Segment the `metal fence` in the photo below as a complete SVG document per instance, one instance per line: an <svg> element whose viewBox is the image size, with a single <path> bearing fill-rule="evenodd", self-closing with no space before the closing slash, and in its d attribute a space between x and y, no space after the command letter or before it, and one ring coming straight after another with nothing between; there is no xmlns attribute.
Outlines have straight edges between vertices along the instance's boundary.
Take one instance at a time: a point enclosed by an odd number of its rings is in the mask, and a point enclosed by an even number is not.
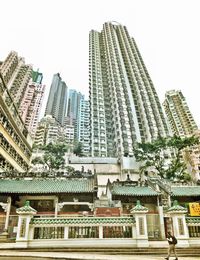
<svg viewBox="0 0 200 260"><path fill-rule="evenodd" d="M192 238L197 238L195 237L199 238L200 236L200 217L186 217L186 222L188 227L189 235Z"/></svg>
<svg viewBox="0 0 200 260"><path fill-rule="evenodd" d="M36 227L34 230L34 239L63 239L64 237L64 227Z"/></svg>

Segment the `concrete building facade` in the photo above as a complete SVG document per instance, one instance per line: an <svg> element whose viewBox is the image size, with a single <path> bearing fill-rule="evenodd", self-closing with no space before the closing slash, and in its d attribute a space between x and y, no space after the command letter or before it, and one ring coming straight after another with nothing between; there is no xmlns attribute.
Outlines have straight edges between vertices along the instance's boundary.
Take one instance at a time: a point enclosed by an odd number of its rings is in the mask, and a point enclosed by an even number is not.
<svg viewBox="0 0 200 260"><path fill-rule="evenodd" d="M0 82L0 172L24 172L28 170L30 163L31 152L32 140L24 123L19 113L19 111L15 104L9 91L6 86L2 74L0 74L1 77Z"/></svg>
<svg viewBox="0 0 200 260"><path fill-rule="evenodd" d="M5 60L1 63L0 67L2 76L5 82L5 84L15 105L18 110L21 117L31 135L34 136L35 131L37 126L39 114L42 103L44 92L45 86L42 85L42 81L43 75L37 71L33 72L32 65L25 64L24 58L18 56L17 52L11 51Z"/></svg>
<svg viewBox="0 0 200 260"><path fill-rule="evenodd" d="M33 72L32 78L29 83L27 87L20 106L20 112L22 116L22 120L24 121L27 128L30 134L34 137L36 131L39 118L39 114L41 110L42 103L44 95L45 87L46 86L42 84L42 73L37 72Z"/></svg>
<svg viewBox="0 0 200 260"><path fill-rule="evenodd" d="M72 125L64 124L64 126L62 126L57 122L55 118L54 119L51 115L47 115L41 119L38 125L36 133L34 142L36 146L42 146L47 145L50 143L63 142L73 148L74 142L74 126Z"/></svg>
<svg viewBox="0 0 200 260"><path fill-rule="evenodd" d="M7 88L17 108L21 111L22 100L23 98L29 82L32 76L32 65L29 65L25 64L25 62L24 58L20 57L19 57L17 53L13 51L11 51L5 60L1 63L0 67L1 73L4 79Z"/></svg>
<svg viewBox="0 0 200 260"><path fill-rule="evenodd" d="M78 127L79 121L80 107L80 103L81 101L84 97L81 93L76 91L77 90L71 89L69 90L68 107L67 115L68 117L68 121L69 121L73 124L74 128L74 137L77 141L79 138L79 131L78 133L79 125Z"/></svg>
<svg viewBox="0 0 200 260"><path fill-rule="evenodd" d="M182 137L192 135L197 128L198 128L196 123L189 108L185 98L182 93L181 90L172 90L166 92L165 99L164 103L163 103L166 114L173 134Z"/></svg>
<svg viewBox="0 0 200 260"><path fill-rule="evenodd" d="M172 90L166 92L164 104L164 108L173 134L182 137L182 138L187 137L194 135L198 138L200 138L199 130L186 101L186 100L181 91L182 90ZM194 181L198 181L200 178L200 146L198 143L197 145L184 149L182 152L183 159L187 165L187 169L190 173Z"/></svg>
<svg viewBox="0 0 200 260"><path fill-rule="evenodd" d="M89 101L85 100L83 96L80 101L79 115L78 118L78 141L82 143L83 151L84 156L88 156L89 154L90 149L89 144Z"/></svg>
<svg viewBox="0 0 200 260"><path fill-rule="evenodd" d="M39 123L36 131L34 143L36 146L40 146L47 145L50 143L53 143L57 141L60 135L61 129L61 128L60 124L56 121L57 120L50 115L48 115L41 119Z"/></svg>
<svg viewBox="0 0 200 260"><path fill-rule="evenodd" d="M64 123L64 119L66 114L67 104L68 94L67 89L68 89L66 84L62 79L59 73L58 73L54 75L53 78L51 85L50 91L47 103L45 113L45 115L52 115L62 126Z"/></svg>
<svg viewBox="0 0 200 260"><path fill-rule="evenodd" d="M169 132L166 120L164 116L158 96L136 44L134 39L130 37L126 27L115 22L108 22L103 25L103 30L99 32L92 30L89 37L89 76L90 118L90 126L91 130L90 135L90 152L91 156L109 157L133 157L133 148L137 142L148 141L155 139L159 136L167 136Z"/></svg>
<svg viewBox="0 0 200 260"><path fill-rule="evenodd" d="M79 109L80 101L83 96L80 92L77 92L77 91L73 89L69 89L69 93L68 106L68 111L67 113L69 117L73 119L77 119L78 117L78 113Z"/></svg>

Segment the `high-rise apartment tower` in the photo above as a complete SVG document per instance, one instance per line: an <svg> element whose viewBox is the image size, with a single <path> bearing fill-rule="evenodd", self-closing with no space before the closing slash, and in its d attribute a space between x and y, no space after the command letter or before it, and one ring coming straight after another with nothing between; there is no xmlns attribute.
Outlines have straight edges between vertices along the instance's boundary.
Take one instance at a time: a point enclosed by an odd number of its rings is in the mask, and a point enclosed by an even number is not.
<svg viewBox="0 0 200 260"><path fill-rule="evenodd" d="M64 119L66 114L67 102L67 88L66 84L62 79L59 73L58 73L53 76L53 80L52 81L49 95L45 112L45 115L52 115L62 126L64 123Z"/></svg>
<svg viewBox="0 0 200 260"><path fill-rule="evenodd" d="M89 138L89 101L84 99L84 97L83 95L80 101L80 106L78 120L78 125L77 123L78 129L78 139L82 144L82 151L84 155L84 156L88 156L90 151Z"/></svg>
<svg viewBox="0 0 200 260"><path fill-rule="evenodd" d="M68 106L68 110L67 114L69 122L71 122L73 124L74 128L74 136L77 141L79 139L78 126L79 122L80 106L81 99L84 97L81 93L76 91L77 90L71 89L69 91Z"/></svg>
<svg viewBox="0 0 200 260"><path fill-rule="evenodd" d="M4 171L9 172L11 171L24 172L28 170L30 162L31 152L32 140L25 125L20 113L21 103L22 100L32 73L32 68L30 65L26 65L23 58L19 57L16 52L10 52L6 59L0 63L0 131L0 171Z"/></svg>
<svg viewBox="0 0 200 260"><path fill-rule="evenodd" d="M11 51L7 57L3 62L1 65L1 73L4 79L7 88L16 106L20 110L21 103L28 84L32 76L32 65L29 65L25 64L25 62L24 58L20 57L19 57L17 53L13 51Z"/></svg>
<svg viewBox="0 0 200 260"><path fill-rule="evenodd" d="M157 93L145 66L134 39L130 37L126 27L115 22L108 22L103 25L103 30L99 32L92 30L89 37L89 60L90 114L90 128L91 156L112 156L117 157L126 156L133 156L133 148L137 142L150 141L155 139L159 136L168 136L168 128Z"/></svg>
<svg viewBox="0 0 200 260"><path fill-rule="evenodd" d="M45 87L45 85L42 85L42 80L43 76L42 73L41 73L37 71L33 71L31 80L30 81L25 91L21 102L20 109L20 113L23 121L24 121L27 128L32 137L34 137L37 127L39 118L39 114L41 109L44 93Z"/></svg>
<svg viewBox="0 0 200 260"><path fill-rule="evenodd" d="M164 103L163 103L168 120L172 131L174 135L180 136L182 137L192 135L198 128L190 111L185 98L180 90L172 90L167 92L166 91L165 99Z"/></svg>
<svg viewBox="0 0 200 260"><path fill-rule="evenodd" d="M165 100L163 104L165 109L166 114L173 134L184 138L193 135L200 139L200 133L193 117L190 111L187 103L185 98L180 90L171 90L166 92L165 96ZM182 157L187 166L188 173L190 173L194 181L200 180L200 145L196 144L191 147L188 147L182 151Z"/></svg>

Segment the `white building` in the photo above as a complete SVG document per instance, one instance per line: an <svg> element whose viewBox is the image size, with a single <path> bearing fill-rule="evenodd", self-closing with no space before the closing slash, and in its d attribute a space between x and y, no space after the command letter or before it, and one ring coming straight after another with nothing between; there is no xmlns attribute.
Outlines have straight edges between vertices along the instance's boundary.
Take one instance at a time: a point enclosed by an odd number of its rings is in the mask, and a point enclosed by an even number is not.
<svg viewBox="0 0 200 260"><path fill-rule="evenodd" d="M88 156L89 154L90 149L89 142L90 144L89 137L89 101L83 99L85 98L83 96L80 101L80 106L79 111L78 122L77 127L78 125L78 139L82 144L83 151L84 156Z"/></svg>
<svg viewBox="0 0 200 260"><path fill-rule="evenodd" d="M72 125L64 125L64 126L61 131L62 131L62 134L65 139L66 143L71 144L75 143L74 142L74 133L75 135L74 130L74 126Z"/></svg>
<svg viewBox="0 0 200 260"><path fill-rule="evenodd" d="M57 141L60 135L61 130L61 126L60 125L51 115L48 115L41 119L41 120L38 125L37 130L35 136L34 144L37 146L41 146L46 145L50 143L53 143Z"/></svg>

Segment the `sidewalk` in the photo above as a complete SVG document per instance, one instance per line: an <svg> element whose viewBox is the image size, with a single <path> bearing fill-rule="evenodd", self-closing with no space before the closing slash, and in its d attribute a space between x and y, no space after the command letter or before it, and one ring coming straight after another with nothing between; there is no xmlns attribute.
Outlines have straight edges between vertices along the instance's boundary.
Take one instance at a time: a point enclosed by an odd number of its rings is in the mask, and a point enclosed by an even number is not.
<svg viewBox="0 0 200 260"><path fill-rule="evenodd" d="M76 253L56 252L29 252L21 251L21 252L13 250L1 250L0 253L0 260L2 256L3 257L7 257L9 256L11 260L13 256L14 257L43 257L50 260L51 259L62 259L62 260L66 259L81 260L163 260L165 256L157 256L149 255L151 256L141 255L137 255L139 256L133 255L108 255L85 253ZM177 259L182 260L200 260L200 256L188 257L181 257L181 256ZM169 259L174 259L174 256Z"/></svg>

